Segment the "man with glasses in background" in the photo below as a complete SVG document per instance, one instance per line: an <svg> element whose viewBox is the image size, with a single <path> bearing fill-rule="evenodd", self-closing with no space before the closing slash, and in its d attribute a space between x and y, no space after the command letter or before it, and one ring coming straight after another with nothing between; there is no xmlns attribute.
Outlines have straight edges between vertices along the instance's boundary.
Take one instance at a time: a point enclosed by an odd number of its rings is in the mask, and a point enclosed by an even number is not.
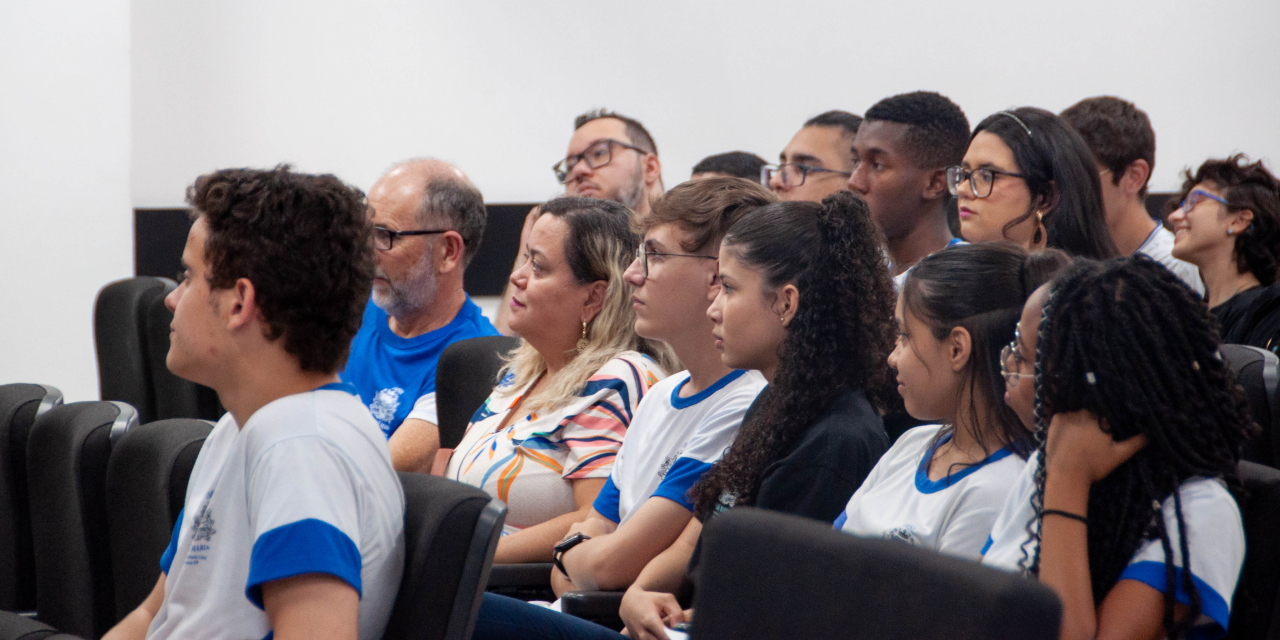
<svg viewBox="0 0 1280 640"><path fill-rule="evenodd" d="M809 119L780 153L778 165L767 165L761 169L761 182L775 192L780 200L821 202L827 195L843 189L853 167L852 143L862 121L859 116L844 111L832 110Z"/></svg>
<svg viewBox="0 0 1280 640"><path fill-rule="evenodd" d="M387 437L393 465L399 471L431 472L439 449L435 389L436 362L444 349L455 341L498 333L463 290L463 273L482 240L487 217L482 195L459 169L439 160L421 159L400 163L377 181L369 193L376 265L371 298L366 307L361 327L353 341L342 380L353 385Z"/></svg>

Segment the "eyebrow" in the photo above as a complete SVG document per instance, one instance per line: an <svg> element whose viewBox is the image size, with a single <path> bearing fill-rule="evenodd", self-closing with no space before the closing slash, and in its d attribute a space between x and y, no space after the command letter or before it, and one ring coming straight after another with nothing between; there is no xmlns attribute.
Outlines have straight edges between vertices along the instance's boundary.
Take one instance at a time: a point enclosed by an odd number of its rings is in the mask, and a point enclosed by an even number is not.
<svg viewBox="0 0 1280 640"><path fill-rule="evenodd" d="M646 248L651 249L661 250L666 248L664 244L660 241L655 239L650 238L645 240L644 244Z"/></svg>
<svg viewBox="0 0 1280 640"><path fill-rule="evenodd" d="M815 156L809 154L799 153L794 155L791 162L799 164L805 164L813 166L823 167L823 162Z"/></svg>

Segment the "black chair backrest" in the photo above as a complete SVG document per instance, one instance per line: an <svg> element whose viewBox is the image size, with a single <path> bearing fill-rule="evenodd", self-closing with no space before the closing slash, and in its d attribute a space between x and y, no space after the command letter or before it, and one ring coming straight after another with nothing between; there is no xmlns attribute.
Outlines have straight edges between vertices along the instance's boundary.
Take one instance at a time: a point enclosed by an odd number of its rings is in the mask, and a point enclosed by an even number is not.
<svg viewBox="0 0 1280 640"><path fill-rule="evenodd" d="M216 421L225 412L219 402L216 392L209 388L176 376L167 367L166 360L170 345L170 326L174 314L165 306L164 295L156 295L146 302L142 315L145 338L145 349L155 406L155 420L178 418L196 418Z"/></svg>
<svg viewBox="0 0 1280 640"><path fill-rule="evenodd" d="M213 427L206 421L194 419L172 419L153 422L130 430L113 446L106 474L106 499L113 574L116 617L122 618L138 606L151 591L158 577L159 560L170 540L172 531L183 505L188 480L201 447Z"/></svg>
<svg viewBox="0 0 1280 640"><path fill-rule="evenodd" d="M441 449L453 449L460 442L472 417L488 397L497 383L497 375L501 368L503 356L520 344L520 339L506 336L487 336L458 341L445 348L438 361L436 380L436 397Z"/></svg>
<svg viewBox="0 0 1280 640"><path fill-rule="evenodd" d="M414 473L400 473L406 500L405 529L405 570L383 640L467 640L471 636L506 513L506 506L480 489L439 477Z"/></svg>
<svg viewBox="0 0 1280 640"><path fill-rule="evenodd" d="M1223 359L1244 391L1250 407L1252 417L1261 429L1259 435L1246 444L1243 459L1276 468L1280 459L1280 443L1275 436L1275 431L1280 428L1280 398L1277 394L1280 387L1280 361L1275 354L1253 346L1229 344L1222 344L1219 349Z"/></svg>
<svg viewBox="0 0 1280 640"><path fill-rule="evenodd" d="M1242 460L1238 469L1246 494L1241 509L1246 539L1246 557L1232 606L1227 637L1244 640L1280 637L1280 526L1280 470Z"/></svg>
<svg viewBox="0 0 1280 640"><path fill-rule="evenodd" d="M36 571L36 611L39 619L63 632L90 638L100 637L116 621L106 503L106 474L112 445L137 423L137 411L121 402L96 401L67 404L50 410L35 419L27 449L29 488Z"/></svg>
<svg viewBox="0 0 1280 640"><path fill-rule="evenodd" d="M1057 638L1062 605L1051 589L1020 576L889 540L863 539L833 530L829 525L794 516L744 507L711 519L703 533L703 554L699 569L692 637L697 640L752 638L762 640L799 638L814 639L955 639L1000 638L1005 640Z"/></svg>
<svg viewBox="0 0 1280 640"><path fill-rule="evenodd" d="M155 419L155 401L145 344L146 340L142 313L156 297L163 298L175 285L171 280L149 277L136 277L117 281L104 286L99 293L94 305L94 325L100 386L100 395L103 400L116 400L130 404L138 411L140 422L145 423Z"/></svg>
<svg viewBox="0 0 1280 640"><path fill-rule="evenodd" d="M62 393L55 388L36 384L0 384L0 610L13 611L30 611L35 609L35 576L27 482L26 446L30 429L36 417L63 402Z"/></svg>

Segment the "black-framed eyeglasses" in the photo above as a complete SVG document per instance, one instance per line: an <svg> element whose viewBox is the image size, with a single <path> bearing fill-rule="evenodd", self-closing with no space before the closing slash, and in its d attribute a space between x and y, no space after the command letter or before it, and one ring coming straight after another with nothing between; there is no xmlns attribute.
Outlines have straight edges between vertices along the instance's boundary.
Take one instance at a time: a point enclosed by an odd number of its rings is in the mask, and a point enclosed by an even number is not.
<svg viewBox="0 0 1280 640"><path fill-rule="evenodd" d="M1021 378L1033 378L1035 374L1027 374L1021 373L1022 364L1026 361L1022 358L1020 346L1021 338L1019 330L1015 327L1015 336L1013 341L1002 349L999 362L1001 375L1004 379L1008 389L1015 388Z"/></svg>
<svg viewBox="0 0 1280 640"><path fill-rule="evenodd" d="M425 235L445 233L452 229L408 230L400 231L388 229L384 227L374 226L372 236L374 247L379 250L386 251L391 250L397 238L404 236L410 236Z"/></svg>
<svg viewBox="0 0 1280 640"><path fill-rule="evenodd" d="M958 195L959 185L967 180L975 197L984 199L990 195L997 176L1006 176L1027 179L1027 175L987 168L982 168L970 170L959 166L952 166L947 168L946 173L949 192L954 196Z"/></svg>
<svg viewBox="0 0 1280 640"><path fill-rule="evenodd" d="M1212 200L1220 203L1226 206L1230 206L1226 199L1204 191L1199 189L1193 189L1187 196L1179 207L1185 212L1191 211L1196 205L1201 198Z"/></svg>
<svg viewBox="0 0 1280 640"><path fill-rule="evenodd" d="M670 257L686 257L710 260L717 260L719 256L711 256L692 254L684 254L670 253L651 251L645 251L644 245L639 245L636 251L636 259L640 261L642 266L644 277L649 277L649 256Z"/></svg>
<svg viewBox="0 0 1280 640"><path fill-rule="evenodd" d="M761 168L761 185L768 187L774 174L780 174L780 180L783 185L789 187L797 187L803 185L808 173L829 173L838 175L848 179L853 173L796 163L782 163L777 165L766 165Z"/></svg>
<svg viewBox="0 0 1280 640"><path fill-rule="evenodd" d="M616 146L635 151L642 154L649 153L648 151L639 147L609 138L605 138L593 143L581 153L568 156L554 165L552 168L558 181L562 184L566 182L569 174L580 161L585 161L589 168L594 169L607 165L612 160L612 147Z"/></svg>

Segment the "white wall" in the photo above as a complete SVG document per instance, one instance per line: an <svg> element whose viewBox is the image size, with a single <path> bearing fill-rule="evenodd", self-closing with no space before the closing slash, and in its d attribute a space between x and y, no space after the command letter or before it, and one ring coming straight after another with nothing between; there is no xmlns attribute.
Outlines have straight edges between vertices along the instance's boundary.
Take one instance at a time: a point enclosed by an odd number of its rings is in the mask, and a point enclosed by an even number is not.
<svg viewBox="0 0 1280 640"><path fill-rule="evenodd" d="M98 391L92 336L92 304L97 291L105 282L132 274L132 218L130 188L130 125L129 0L5 0L0 3L0 302L0 383L41 382L60 387L69 401L97 399Z"/></svg>
<svg viewBox="0 0 1280 640"><path fill-rule="evenodd" d="M1157 131L1159 151L1153 185L1158 191L1177 187L1179 168L1239 149L1280 162L1280 3L1270 0L1213 5L1187 0L1144 2L1077 0L1066 2L903 0L889 3L744 0L709 2L530 2L517 0L355 3L335 0L199 3L134 0L134 198L139 206L180 205L184 187L199 173L227 165L269 165L287 159L310 171L332 171L366 189L389 162L425 153L458 162L493 202L540 200L558 192L549 167L564 153L574 114L603 105L640 118L659 144L668 187L686 178L692 165L707 154L742 148L773 159L806 117L834 107L859 113L886 95L927 87L951 96L975 123L997 109L1030 104L1058 111L1086 96L1114 92L1148 110Z"/></svg>

